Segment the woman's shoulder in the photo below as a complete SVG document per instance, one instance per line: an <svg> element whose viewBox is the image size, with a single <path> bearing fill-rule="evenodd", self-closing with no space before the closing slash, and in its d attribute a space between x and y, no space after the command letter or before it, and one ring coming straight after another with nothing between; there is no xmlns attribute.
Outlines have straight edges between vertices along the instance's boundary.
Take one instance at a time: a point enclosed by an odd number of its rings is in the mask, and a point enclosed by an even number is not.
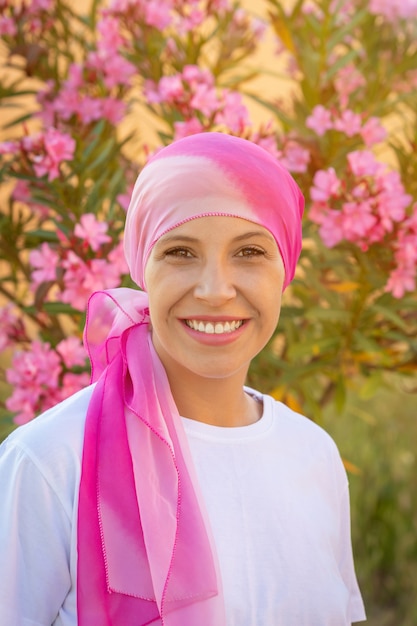
<svg viewBox="0 0 417 626"><path fill-rule="evenodd" d="M28 423L17 428L10 434L0 447L0 457L4 462L16 467L20 465L29 465L43 476L51 484L76 480L79 475L82 453L84 434L85 420L93 386L88 386L43 413Z"/></svg>
<svg viewBox="0 0 417 626"><path fill-rule="evenodd" d="M291 440L295 439L300 447L304 445L309 448L317 446L321 449L326 449L330 452L339 456L339 454L336 444L331 436L325 431L323 427L310 418L292 409L284 403L275 399L270 395L251 389L247 390L264 403L264 417L268 417L272 428L276 431L280 439L287 438Z"/></svg>

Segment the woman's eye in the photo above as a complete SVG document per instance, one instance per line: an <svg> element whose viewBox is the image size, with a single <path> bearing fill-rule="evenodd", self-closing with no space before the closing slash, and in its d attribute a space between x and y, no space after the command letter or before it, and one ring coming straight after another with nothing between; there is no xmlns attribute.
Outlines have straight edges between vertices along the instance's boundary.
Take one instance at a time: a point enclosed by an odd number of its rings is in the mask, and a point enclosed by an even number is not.
<svg viewBox="0 0 417 626"><path fill-rule="evenodd" d="M265 251L261 248L259 248L255 246L246 246L239 251L237 256L245 257L249 257L260 256L265 255Z"/></svg>
<svg viewBox="0 0 417 626"><path fill-rule="evenodd" d="M177 258L188 258L193 257L191 253L188 249L180 247L176 247L168 250L165 252L165 256L167 256Z"/></svg>

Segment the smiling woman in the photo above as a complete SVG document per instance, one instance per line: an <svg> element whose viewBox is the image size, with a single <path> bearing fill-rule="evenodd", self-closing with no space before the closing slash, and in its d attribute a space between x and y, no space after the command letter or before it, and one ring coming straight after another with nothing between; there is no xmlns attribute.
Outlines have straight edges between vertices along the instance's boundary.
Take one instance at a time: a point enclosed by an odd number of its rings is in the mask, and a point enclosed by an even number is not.
<svg viewBox="0 0 417 626"><path fill-rule="evenodd" d="M196 626L343 626L366 619L351 555L348 482L335 444L321 428L270 397L244 386L249 364L268 342L278 322L283 290L292 280L301 247L302 194L289 174L264 150L247 141L216 133L205 133L182 139L156 154L139 175L128 210L125 231L125 252L131 275L141 290L116 289L91 295L84 337L92 363L92 385L12 434L0 451L0 490L4 502L0 522L0 623L53 626Z"/></svg>

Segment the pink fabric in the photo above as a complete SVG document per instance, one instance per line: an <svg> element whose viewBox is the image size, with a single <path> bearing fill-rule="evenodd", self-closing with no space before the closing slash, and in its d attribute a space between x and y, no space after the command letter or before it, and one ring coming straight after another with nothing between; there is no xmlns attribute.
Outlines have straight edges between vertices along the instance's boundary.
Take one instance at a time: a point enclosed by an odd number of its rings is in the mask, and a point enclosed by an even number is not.
<svg viewBox="0 0 417 626"><path fill-rule="evenodd" d="M213 626L224 625L224 610L217 561L204 508L200 501L188 446L179 415L171 395L165 372L153 348L148 329L147 294L130 289L117 289L93 294L89 303L85 339L93 367L93 380L97 380L87 414L78 517L78 626L110 625L135 626L150 624L164 624L168 626L185 626L198 623Z"/></svg>
<svg viewBox="0 0 417 626"><path fill-rule="evenodd" d="M88 305L85 340L92 364L92 380L96 382L87 414L79 497L78 534L77 605L79 626L144 626L151 623L171 626L225 626L224 606L217 557L181 420L171 394L166 374L150 340L147 293L129 289L117 289L93 294ZM133 279L143 287L146 262L153 245L162 234L187 220L207 215L231 215L266 226L275 237L284 261L287 285L293 276L301 245L302 196L294 181L266 152L247 141L215 133L206 133L181 140L159 152L143 170L138 179L127 215L125 235L126 255Z"/></svg>

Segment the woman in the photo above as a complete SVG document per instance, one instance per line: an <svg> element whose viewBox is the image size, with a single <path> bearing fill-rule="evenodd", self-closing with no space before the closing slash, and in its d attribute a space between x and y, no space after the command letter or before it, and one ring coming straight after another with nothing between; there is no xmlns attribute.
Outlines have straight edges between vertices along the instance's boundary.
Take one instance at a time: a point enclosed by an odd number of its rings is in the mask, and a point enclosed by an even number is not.
<svg viewBox="0 0 417 626"><path fill-rule="evenodd" d="M85 338L92 364L92 385L13 433L1 448L0 485L3 503L0 525L0 624L27 626L123 626L153 624L179 626L341 626L366 619L354 571L350 541L348 487L345 473L334 442L315 424L259 392L243 387L250 362L269 340L279 319L282 292L292 280L301 246L302 195L290 175L266 151L244 140L212 132L185 138L158 152L140 173L126 219L125 250L132 278L143 290L118 289L94 294L89 302Z"/></svg>

